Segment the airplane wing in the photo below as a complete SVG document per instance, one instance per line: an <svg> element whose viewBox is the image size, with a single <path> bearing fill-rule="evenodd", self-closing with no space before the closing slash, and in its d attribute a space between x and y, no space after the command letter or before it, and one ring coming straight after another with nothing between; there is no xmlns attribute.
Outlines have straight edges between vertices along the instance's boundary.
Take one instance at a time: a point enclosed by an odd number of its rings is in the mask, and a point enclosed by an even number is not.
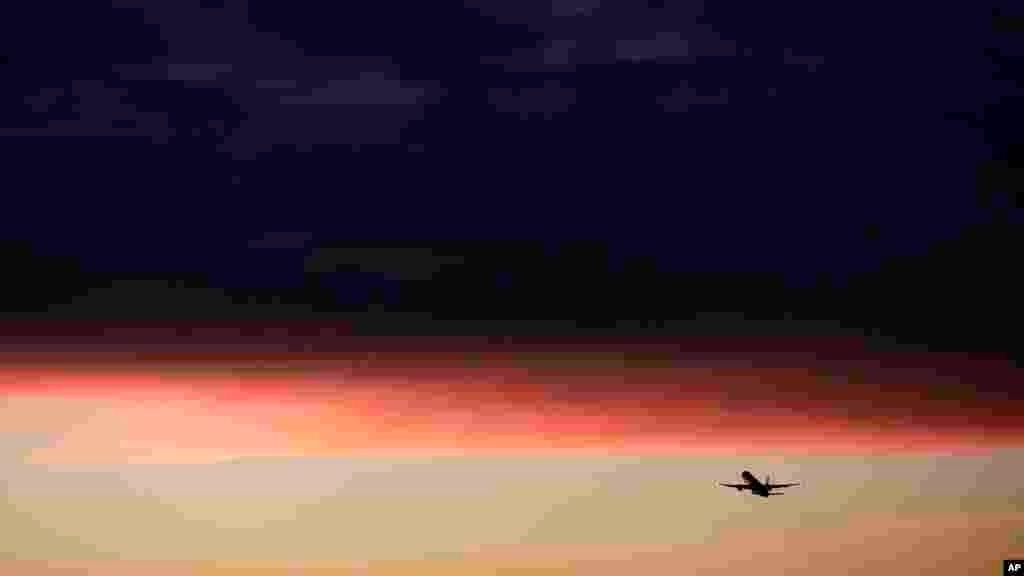
<svg viewBox="0 0 1024 576"><path fill-rule="evenodd" d="M770 489L783 488L795 486L799 486L801 484L797 483L785 483L783 484L772 484L768 485L769 490Z"/></svg>
<svg viewBox="0 0 1024 576"><path fill-rule="evenodd" d="M747 484L735 484L723 483L719 483L721 486L726 487L740 489L749 489L750 486Z"/></svg>

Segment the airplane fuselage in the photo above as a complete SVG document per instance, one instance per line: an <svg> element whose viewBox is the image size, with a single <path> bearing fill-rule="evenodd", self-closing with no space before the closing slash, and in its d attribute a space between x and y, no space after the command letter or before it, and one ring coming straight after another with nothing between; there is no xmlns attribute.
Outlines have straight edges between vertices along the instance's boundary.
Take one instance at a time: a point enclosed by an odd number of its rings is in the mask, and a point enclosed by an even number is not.
<svg viewBox="0 0 1024 576"><path fill-rule="evenodd" d="M770 492L767 486L761 482L752 474L748 471L744 471L741 476L748 484L752 493L758 496L766 497L770 496Z"/></svg>

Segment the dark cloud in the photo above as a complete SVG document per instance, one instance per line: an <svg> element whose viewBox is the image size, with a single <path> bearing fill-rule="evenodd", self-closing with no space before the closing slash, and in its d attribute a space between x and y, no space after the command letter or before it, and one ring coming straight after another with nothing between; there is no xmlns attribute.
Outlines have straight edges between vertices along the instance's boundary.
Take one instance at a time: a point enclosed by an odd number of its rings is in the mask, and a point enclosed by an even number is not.
<svg viewBox="0 0 1024 576"><path fill-rule="evenodd" d="M277 34L256 29L249 20L246 2L229 2L223 9L205 10L192 3L132 2L143 9L149 22L157 26L167 45L166 55L157 58L151 66L121 67L123 79L151 78L157 68L166 68L168 79L220 91L237 106L242 120L225 134L221 149L239 157L273 149L277 144L307 149L315 145L352 145L397 143L406 124L422 116L422 105L444 93L437 84L419 85L403 80L396 66L386 57L312 57L294 43ZM301 104L318 105L309 109Z"/></svg>
<svg viewBox="0 0 1024 576"><path fill-rule="evenodd" d="M45 87L24 97L24 101L31 110L31 126L9 127L0 127L0 137L123 137L146 138L155 144L166 144L175 134L175 129L169 125L167 113L140 110L136 105L125 100L126 90L110 86L101 80L73 80L65 87Z"/></svg>
<svg viewBox="0 0 1024 576"><path fill-rule="evenodd" d="M282 231L280 232L269 232L265 234L260 238L252 240L248 243L248 248L253 249L261 250L268 249L288 249L301 248L309 244L313 240L313 236L310 232L288 231Z"/></svg>
<svg viewBox="0 0 1024 576"><path fill-rule="evenodd" d="M563 86L556 80L546 80L539 86L531 86L516 88L492 88L489 93L491 103L498 112L518 114L523 119L533 116L538 115L550 120L555 114L567 112L575 102L576 93L573 88Z"/></svg>
<svg viewBox="0 0 1024 576"><path fill-rule="evenodd" d="M232 65L228 64L208 64L169 63L167 67L168 71L167 76L168 80L191 82L205 82L214 81L223 74L230 73L232 69Z"/></svg>
<svg viewBox="0 0 1024 576"><path fill-rule="evenodd" d="M619 40L616 44L616 53L619 58L632 61L659 60L669 59L673 60L685 58L689 55L689 41L677 31L673 32L658 32L653 38L639 39L629 39Z"/></svg>
<svg viewBox="0 0 1024 576"><path fill-rule="evenodd" d="M593 15L595 11L599 10L602 4L601 0L551 0L551 15L558 17L572 17L589 16Z"/></svg>
<svg viewBox="0 0 1024 576"><path fill-rule="evenodd" d="M1012 98L998 93L1019 65L1011 55L985 48L990 14L948 4L930 6L926 25L910 6L839 13L820 3L638 2L627 0L469 0L451 3L333 2L297 6L265 0L116 0L112 11L72 2L57 12L41 3L19 3L19 18L3 19L4 64L0 69L0 127L13 188L11 214L40 216L9 218L3 234L32 236L53 253L81 256L83 264L105 270L204 268L223 285L290 285L294 301L331 303L330 288L290 250L226 254L265 230L315 230L314 237L601 237L616 257L551 260L530 252L497 266L489 253L473 267L416 265L358 258L338 266L418 278L449 275L443 284L416 283L416 314L437 316L443 307L462 319L543 317L564 324L653 326L689 323L708 311L734 315L705 322L730 330L761 313L777 319L822 318L874 334L905 330L924 340L978 338L1019 325L1009 246L1020 245L1012 194L1004 191L1017 161ZM5 276L5 309L17 314L78 298L99 310L178 312L200 304L232 308L236 299L200 289L192 297L143 283L111 288L111 277L79 279L74 271L51 274L27 261ZM107 190L125 193L113 207L95 200ZM865 242L865 221L885 232ZM965 34L949 33L960 21L976 23ZM768 277L715 275L756 269Z"/></svg>
<svg viewBox="0 0 1024 576"><path fill-rule="evenodd" d="M280 99L281 103L290 105L389 106L415 105L426 91L419 88L406 88L398 80L379 74L363 73L359 78L346 80L329 80L326 86L313 88L308 94L298 95L282 95Z"/></svg>
<svg viewBox="0 0 1024 576"><path fill-rule="evenodd" d="M736 40L724 38L708 24L696 21L702 12L701 3L686 3L662 9L652 9L643 3L597 2L566 0L552 4L552 14L571 18L554 18L540 10L531 11L526 8L501 7L489 4L477 8L483 13L500 21L523 23L538 38L531 45L511 50L504 54L487 54L483 63L500 64L506 71L524 73L545 71L553 72L568 67L575 70L580 65L609 66L619 62L634 63L657 62L667 64L694 64L704 56L733 56L736 52Z"/></svg>
<svg viewBox="0 0 1024 576"><path fill-rule="evenodd" d="M728 88L720 88L717 94L701 94L693 88L685 80L667 94L658 97L658 101L666 112L687 112L691 106L710 105L722 105L728 103Z"/></svg>
<svg viewBox="0 0 1024 576"><path fill-rule="evenodd" d="M784 48L784 61L786 65L805 66L809 72L815 72L819 66L823 64L826 59L822 56L816 56L796 55L792 48Z"/></svg>
<svg viewBox="0 0 1024 576"><path fill-rule="evenodd" d="M445 92L436 81L407 81L388 56L314 56L277 33L253 26L246 1L230 1L213 10L194 0L170 3L147 0L122 0L114 3L115 13L136 15L131 34L145 33L158 40L155 52L108 54L92 48L82 51L83 70L73 78L20 77L13 89L23 91L23 102L32 113L16 124L0 122L2 136L134 136L186 146L208 143L207 134L216 136L219 149L239 158L282 145L306 149L319 144L351 146L397 143L408 124L422 118L424 106L439 99ZM313 109L294 104L319 104ZM227 101L227 109L213 103Z"/></svg>
<svg viewBox="0 0 1024 576"><path fill-rule="evenodd" d="M463 263L463 258L456 256L438 255L428 248L402 247L370 247L366 248L350 247L324 247L306 259L306 270L313 273L326 273L342 270L350 270L371 273L393 274L402 279L415 280L427 280L447 266L456 266Z"/></svg>

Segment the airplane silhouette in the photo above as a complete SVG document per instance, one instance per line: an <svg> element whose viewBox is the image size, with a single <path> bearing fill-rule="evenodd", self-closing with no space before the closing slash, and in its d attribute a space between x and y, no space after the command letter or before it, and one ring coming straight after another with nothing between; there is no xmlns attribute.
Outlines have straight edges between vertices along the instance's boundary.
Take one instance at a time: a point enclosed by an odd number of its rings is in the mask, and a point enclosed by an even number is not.
<svg viewBox="0 0 1024 576"><path fill-rule="evenodd" d="M785 494L782 492L772 492L774 489L794 486L798 486L799 483L772 484L770 480L770 476L766 476L765 481L762 483L748 471L743 471L741 476L746 483L740 484L719 483L721 486L734 488L739 491L746 490L750 490L753 494L764 497Z"/></svg>

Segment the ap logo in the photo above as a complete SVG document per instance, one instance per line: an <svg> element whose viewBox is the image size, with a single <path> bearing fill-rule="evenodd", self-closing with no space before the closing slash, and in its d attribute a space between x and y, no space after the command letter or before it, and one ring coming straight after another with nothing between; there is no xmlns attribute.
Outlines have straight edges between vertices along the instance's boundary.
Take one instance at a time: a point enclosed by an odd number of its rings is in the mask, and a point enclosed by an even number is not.
<svg viewBox="0 0 1024 576"><path fill-rule="evenodd" d="M1009 575L1015 575L1024 576L1024 561L1020 560L1004 560L1004 567L1003 572L1004 576Z"/></svg>

